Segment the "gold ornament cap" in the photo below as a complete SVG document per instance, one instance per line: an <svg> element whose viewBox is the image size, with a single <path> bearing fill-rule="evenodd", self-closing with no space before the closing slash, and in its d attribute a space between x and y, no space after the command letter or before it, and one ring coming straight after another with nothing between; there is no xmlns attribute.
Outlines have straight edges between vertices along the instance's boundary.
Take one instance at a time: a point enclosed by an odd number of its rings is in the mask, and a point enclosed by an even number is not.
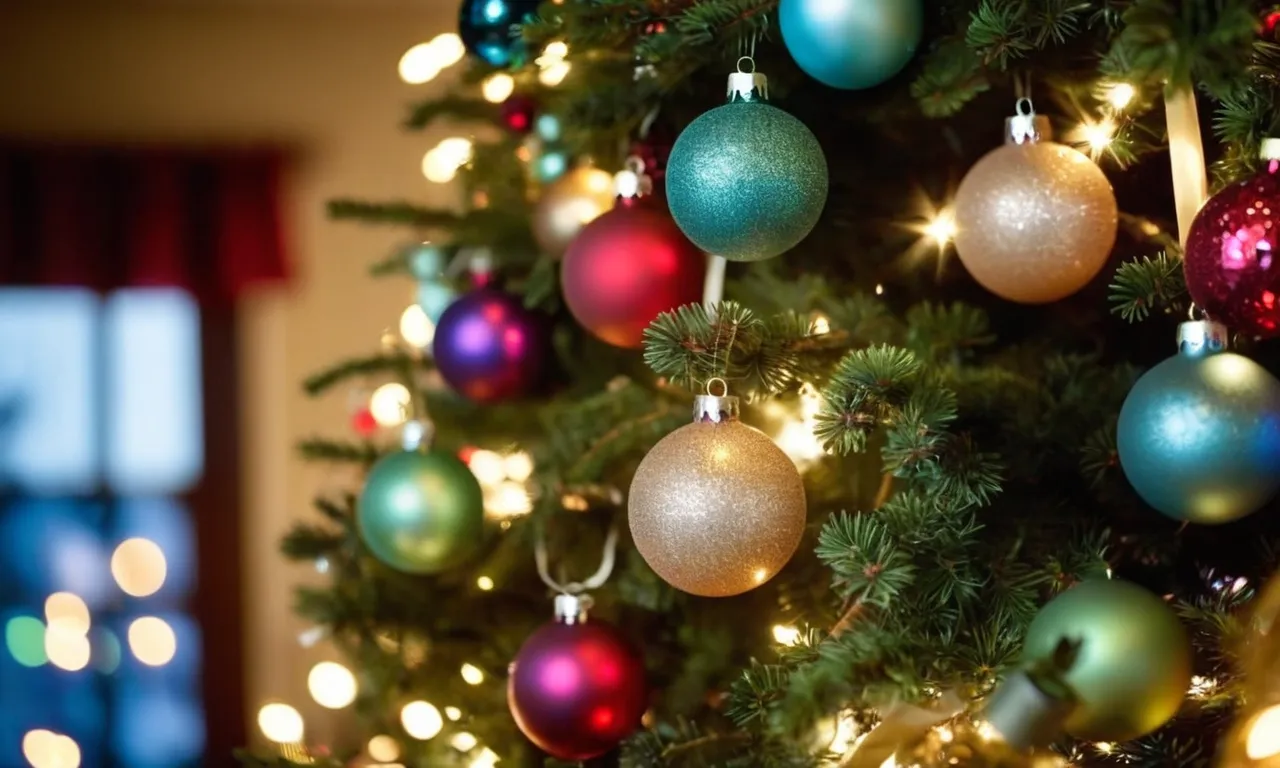
<svg viewBox="0 0 1280 768"><path fill-rule="evenodd" d="M693 423L722 423L738 421L740 413L740 401L738 397L728 395L727 382L717 377L708 381L705 394L695 395L693 409ZM713 394L718 383L721 394Z"/></svg>
<svg viewBox="0 0 1280 768"><path fill-rule="evenodd" d="M754 59L749 56L742 56L737 63L737 71L729 74L726 95L727 103L744 102L768 102L768 81L765 75L756 71ZM751 68L745 72L743 68L745 62Z"/></svg>
<svg viewBox="0 0 1280 768"><path fill-rule="evenodd" d="M554 603L555 620L560 624L577 625L587 623L588 613L593 604L592 598L586 593L571 594L567 593L560 593L555 596Z"/></svg>
<svg viewBox="0 0 1280 768"><path fill-rule="evenodd" d="M1229 334L1226 325L1207 319L1187 321L1179 325L1177 336L1179 353L1187 357L1198 358L1224 351L1229 348Z"/></svg>
<svg viewBox="0 0 1280 768"><path fill-rule="evenodd" d="M1007 118L1005 122L1005 143L1020 145L1052 140L1052 128L1048 118L1036 114L1031 99L1023 98L1017 101L1015 108L1016 114Z"/></svg>

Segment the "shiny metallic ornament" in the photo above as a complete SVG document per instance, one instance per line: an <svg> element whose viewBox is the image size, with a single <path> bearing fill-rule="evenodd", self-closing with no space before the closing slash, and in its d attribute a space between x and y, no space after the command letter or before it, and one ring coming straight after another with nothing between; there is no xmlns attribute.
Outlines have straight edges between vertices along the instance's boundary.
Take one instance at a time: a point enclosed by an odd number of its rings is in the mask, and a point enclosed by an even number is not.
<svg viewBox="0 0 1280 768"><path fill-rule="evenodd" d="M1048 140L1048 122L1036 117L1028 99L1019 101L1019 114L1008 120L1005 145L983 156L964 178L955 198L956 252L973 278L993 293L1017 303L1036 304L1057 301L1080 290L1096 276L1106 262L1117 236L1118 208L1111 185L1096 164L1076 150Z"/></svg>
<svg viewBox="0 0 1280 768"><path fill-rule="evenodd" d="M734 261L756 261L776 257L800 243L816 225L825 204L828 190L828 168L820 145L810 130L795 117L767 103L767 80L759 73L738 72L729 76L728 103L704 113L685 128L672 147L666 173L668 204L675 221L692 242L706 252Z"/></svg>
<svg viewBox="0 0 1280 768"><path fill-rule="evenodd" d="M613 177L605 171L591 167L579 167L560 176L543 190L533 213L532 226L535 239L541 250L546 254L557 257L563 254L575 237L585 225L612 208L615 200Z"/></svg>
<svg viewBox="0 0 1280 768"><path fill-rule="evenodd" d="M1063 639L1080 642L1079 654L1064 678L1078 696L1078 704L1066 721L1066 731L1076 738L1105 741L1126 741L1153 731L1176 714L1190 685L1192 656L1189 639L1175 612L1159 597L1132 583L1109 579L1091 579L1063 592L1043 607L1028 629L1022 656L1029 661L1049 656Z"/></svg>
<svg viewBox="0 0 1280 768"><path fill-rule="evenodd" d="M785 45L800 68L813 78L831 87L852 90L869 88L884 82L899 72L912 58L922 36L924 11L921 0L781 0L778 11L779 25Z"/></svg>
<svg viewBox="0 0 1280 768"><path fill-rule="evenodd" d="M513 63L520 64L524 57L524 45L515 26L535 14L540 0L463 0L459 12L459 33L467 52L495 67L505 67Z"/></svg>
<svg viewBox="0 0 1280 768"><path fill-rule="evenodd" d="M737 397L697 397L694 423L681 427L659 441L641 462L632 480L628 505L630 529L638 551L653 570L672 586L692 594L711 597L733 596L750 590L773 578L792 557L803 535L807 514L804 486L795 465L765 434L737 420Z"/></svg>
<svg viewBox="0 0 1280 768"><path fill-rule="evenodd" d="M1128 481L1147 503L1169 517L1201 524L1223 524L1247 516L1261 507L1280 490L1280 381L1251 359L1226 351L1227 329L1216 322L1186 322L1179 328L1179 353L1151 369L1139 379L1126 398L1119 417L1117 443L1120 463Z"/></svg>

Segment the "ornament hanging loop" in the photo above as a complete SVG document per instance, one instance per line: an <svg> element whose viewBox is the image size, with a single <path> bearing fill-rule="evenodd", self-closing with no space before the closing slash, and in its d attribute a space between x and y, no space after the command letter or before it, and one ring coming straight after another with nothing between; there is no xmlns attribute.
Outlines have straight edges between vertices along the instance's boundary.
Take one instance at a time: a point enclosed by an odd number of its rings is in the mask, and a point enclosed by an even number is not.
<svg viewBox="0 0 1280 768"><path fill-rule="evenodd" d="M539 576L546 585L557 593L555 600L555 618L565 624L576 624L585 622L587 613L592 605L592 599L586 590L597 589L604 584L612 573L616 559L618 532L615 527L611 527L604 543L600 566L592 576L581 582L570 582L562 584L551 577L548 565L548 553L544 534L540 529L535 545L535 560Z"/></svg>
<svg viewBox="0 0 1280 768"><path fill-rule="evenodd" d="M695 423L712 423L716 424L737 421L739 416L739 398L728 394L727 382L723 378L713 377L707 381L705 394L695 396L693 415ZM720 390L720 394L715 394L716 389Z"/></svg>
<svg viewBox="0 0 1280 768"><path fill-rule="evenodd" d="M1047 119L1037 115L1030 97L1020 97L1015 104L1015 115L1006 118L1005 142L1020 145L1039 142L1042 138L1047 138L1050 131Z"/></svg>

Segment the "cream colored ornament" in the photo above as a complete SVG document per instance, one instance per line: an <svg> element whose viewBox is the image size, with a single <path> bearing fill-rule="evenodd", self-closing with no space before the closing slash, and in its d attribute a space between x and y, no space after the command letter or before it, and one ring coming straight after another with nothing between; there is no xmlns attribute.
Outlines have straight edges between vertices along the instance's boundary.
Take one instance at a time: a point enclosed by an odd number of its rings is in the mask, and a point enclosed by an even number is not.
<svg viewBox="0 0 1280 768"><path fill-rule="evenodd" d="M1037 304L1055 301L1077 292L1093 279L1105 264L1115 242L1119 212L1111 185L1097 165L1082 153L1050 140L1048 121L1037 117L1026 98L1018 103L1019 115L1009 118L1005 145L983 156L966 175L955 197L955 245L959 258L976 281L998 296L1020 303Z"/></svg>
<svg viewBox="0 0 1280 768"><path fill-rule="evenodd" d="M571 170L544 188L533 212L532 224L535 241L545 254L560 257L581 229L600 215L613 208L615 197L613 176L597 168L585 166Z"/></svg>
<svg viewBox="0 0 1280 768"><path fill-rule="evenodd" d="M677 589L699 596L722 597L744 593L768 581L784 567L799 546L808 513L802 480L793 462L765 434L738 421L738 397L704 395L696 398L694 423L681 427L662 439L643 459L631 483L628 511L631 532L639 553L658 575Z"/></svg>

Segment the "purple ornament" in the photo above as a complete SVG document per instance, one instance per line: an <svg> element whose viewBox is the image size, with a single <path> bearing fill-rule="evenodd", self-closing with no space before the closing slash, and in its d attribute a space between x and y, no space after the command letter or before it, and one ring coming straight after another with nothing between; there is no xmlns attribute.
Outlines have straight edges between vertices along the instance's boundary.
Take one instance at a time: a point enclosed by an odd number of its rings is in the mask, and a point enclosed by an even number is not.
<svg viewBox="0 0 1280 768"><path fill-rule="evenodd" d="M479 402L492 402L521 395L536 383L549 348L545 324L539 316L525 308L518 297L496 290L483 288L464 295L448 307L440 317L433 340L433 355L438 369L445 380L453 389L469 399Z"/></svg>

